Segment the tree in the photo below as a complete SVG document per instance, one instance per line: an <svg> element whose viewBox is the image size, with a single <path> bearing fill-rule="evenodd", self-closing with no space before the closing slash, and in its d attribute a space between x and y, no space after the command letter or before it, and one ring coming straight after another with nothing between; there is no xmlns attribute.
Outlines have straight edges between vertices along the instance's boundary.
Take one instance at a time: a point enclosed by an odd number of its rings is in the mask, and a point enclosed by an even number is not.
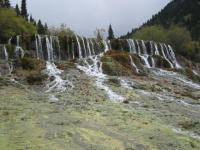
<svg viewBox="0 0 200 150"><path fill-rule="evenodd" d="M17 3L15 9L17 16L20 16L20 10L18 5Z"/></svg>
<svg viewBox="0 0 200 150"><path fill-rule="evenodd" d="M37 30L39 34L45 34L45 29L40 19L37 24Z"/></svg>
<svg viewBox="0 0 200 150"><path fill-rule="evenodd" d="M34 23L34 20L31 14L30 17L29 21L32 23Z"/></svg>
<svg viewBox="0 0 200 150"><path fill-rule="evenodd" d="M8 0L0 0L0 7L3 7L10 8L10 1Z"/></svg>
<svg viewBox="0 0 200 150"><path fill-rule="evenodd" d="M44 28L45 29L45 33L49 32L48 31L48 26L46 22Z"/></svg>
<svg viewBox="0 0 200 150"><path fill-rule="evenodd" d="M21 16L23 16L27 21L28 19L28 15L26 3L26 0L22 0L21 7Z"/></svg>
<svg viewBox="0 0 200 150"><path fill-rule="evenodd" d="M4 6L5 4L5 7L10 8L11 4L10 6L10 1L8 0L3 1L5 2Z"/></svg>
<svg viewBox="0 0 200 150"><path fill-rule="evenodd" d="M109 25L108 34L108 39L111 40L115 38L113 30L111 24Z"/></svg>

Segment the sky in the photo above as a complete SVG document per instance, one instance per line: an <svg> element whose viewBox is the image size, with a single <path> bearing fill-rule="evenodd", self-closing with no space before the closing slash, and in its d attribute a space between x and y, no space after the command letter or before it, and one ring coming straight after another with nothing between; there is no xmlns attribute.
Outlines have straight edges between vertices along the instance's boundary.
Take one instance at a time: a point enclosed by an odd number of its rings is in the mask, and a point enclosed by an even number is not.
<svg viewBox="0 0 200 150"><path fill-rule="evenodd" d="M36 20L40 19L45 22L50 26L58 26L63 23L65 24L78 34L85 36L93 36L95 29L100 28L108 29L109 24L112 24L113 29L116 36L123 35L130 31L134 28L138 27L151 18L152 15L160 11L167 3L172 0L27 0L28 13L32 15ZM20 5L21 0L10 0L12 5L15 6L17 2Z"/></svg>

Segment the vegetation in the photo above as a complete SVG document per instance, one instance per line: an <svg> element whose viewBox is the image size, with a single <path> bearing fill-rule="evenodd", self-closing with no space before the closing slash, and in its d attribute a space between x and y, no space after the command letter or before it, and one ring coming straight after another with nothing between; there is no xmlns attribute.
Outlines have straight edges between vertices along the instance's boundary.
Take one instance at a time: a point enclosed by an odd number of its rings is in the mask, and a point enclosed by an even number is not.
<svg viewBox="0 0 200 150"><path fill-rule="evenodd" d="M113 30L111 25L110 24L108 31L108 39L111 40L115 38Z"/></svg>
<svg viewBox="0 0 200 150"><path fill-rule="evenodd" d="M28 19L28 15L26 3L26 0L22 0L21 7L21 16L23 16L27 21Z"/></svg>
<svg viewBox="0 0 200 150"><path fill-rule="evenodd" d="M140 27L136 29L134 29L125 36L122 37L128 38L131 37L140 39L151 40L160 42L164 42L172 45L174 49L175 49L177 53L187 58L197 62L200 62L200 16L199 1L197 0L173 0L162 10L157 14L155 15L148 21Z"/></svg>
<svg viewBox="0 0 200 150"><path fill-rule="evenodd" d="M10 1L8 0L0 0L0 7L2 7L9 8L10 6Z"/></svg>
<svg viewBox="0 0 200 150"><path fill-rule="evenodd" d="M158 26L148 26L144 27L139 30L138 30L130 37L133 38L139 39L150 40L160 42L168 43L169 44L174 48L177 53L187 58L197 62L200 62L200 42L196 41L193 41L189 31L186 28L175 25L172 26L168 29L165 28L161 26L157 25Z"/></svg>
<svg viewBox="0 0 200 150"><path fill-rule="evenodd" d="M36 31L36 27L32 24L28 22L20 16L17 16L17 15L14 9L0 8L0 43L7 43L7 40L11 37L16 35L29 34L34 34L38 31Z"/></svg>

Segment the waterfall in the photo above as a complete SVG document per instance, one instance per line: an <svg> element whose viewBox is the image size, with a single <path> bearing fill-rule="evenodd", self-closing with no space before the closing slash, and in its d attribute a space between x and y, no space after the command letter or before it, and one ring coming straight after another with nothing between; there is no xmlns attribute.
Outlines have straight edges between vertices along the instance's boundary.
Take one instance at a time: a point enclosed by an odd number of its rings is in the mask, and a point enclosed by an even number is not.
<svg viewBox="0 0 200 150"><path fill-rule="evenodd" d="M135 53L136 53L136 48L135 43L133 39L131 39L131 42L130 40L132 47L132 52Z"/></svg>
<svg viewBox="0 0 200 150"><path fill-rule="evenodd" d="M91 53L91 51L90 44L88 39L86 39L88 51L89 51L89 56L93 55Z"/></svg>
<svg viewBox="0 0 200 150"><path fill-rule="evenodd" d="M138 49L138 55L142 54L141 53L140 44L139 46L139 41L137 39L136 42Z"/></svg>
<svg viewBox="0 0 200 150"><path fill-rule="evenodd" d="M105 52L109 51L109 47L107 42L105 41L107 40L103 40L104 48L104 52Z"/></svg>
<svg viewBox="0 0 200 150"><path fill-rule="evenodd" d="M112 91L108 86L106 86L104 82L107 80L107 75L104 74L102 68L102 64L101 60L100 60L104 53L108 51L109 49L108 43L104 40L103 39L104 48L105 46L104 52L98 55L90 57L89 59L93 62L88 64L87 59L83 59L84 65L77 65L77 67L80 71L81 70L87 74L88 76L95 77L96 81L96 86L101 89L105 91L111 101L116 102L122 102L126 99L125 98Z"/></svg>
<svg viewBox="0 0 200 150"><path fill-rule="evenodd" d="M152 68L153 68L157 67L155 66L155 62L153 56L150 56L152 64Z"/></svg>
<svg viewBox="0 0 200 150"><path fill-rule="evenodd" d="M136 53L136 47L133 39L127 39L127 42L129 46L129 49L130 53Z"/></svg>
<svg viewBox="0 0 200 150"><path fill-rule="evenodd" d="M147 68L151 68L151 66L148 61L149 56L147 55L139 55L142 60L144 61L145 65Z"/></svg>
<svg viewBox="0 0 200 150"><path fill-rule="evenodd" d="M8 43L8 45L11 45L12 38L13 37L9 38Z"/></svg>
<svg viewBox="0 0 200 150"><path fill-rule="evenodd" d="M82 55L82 51L79 39L77 35L76 36L77 43L78 45L79 57L80 59L83 58Z"/></svg>
<svg viewBox="0 0 200 150"><path fill-rule="evenodd" d="M74 49L75 46L73 40L72 43L72 58L75 59L75 53L74 55L75 47Z"/></svg>
<svg viewBox="0 0 200 150"><path fill-rule="evenodd" d="M111 42L109 39L108 41L107 45L108 43L108 48L111 50L112 49Z"/></svg>
<svg viewBox="0 0 200 150"><path fill-rule="evenodd" d="M51 35L49 40L48 36L46 36L46 45L48 57L48 61L50 62L54 62L54 58L53 53L54 49L53 51L52 39Z"/></svg>
<svg viewBox="0 0 200 150"><path fill-rule="evenodd" d="M172 64L168 58L166 56L164 50L163 44L160 43L161 49L162 54L165 60L170 64L171 68L174 68L173 64Z"/></svg>
<svg viewBox="0 0 200 150"><path fill-rule="evenodd" d="M154 47L153 49L154 46L153 41L150 41L150 47L151 55L154 55Z"/></svg>
<svg viewBox="0 0 200 150"><path fill-rule="evenodd" d="M83 46L84 54L85 52L85 57L89 56L87 55L87 51L85 43L84 37L81 37Z"/></svg>
<svg viewBox="0 0 200 150"><path fill-rule="evenodd" d="M142 39L141 43L142 42L143 53L147 55L147 49L144 41Z"/></svg>
<svg viewBox="0 0 200 150"><path fill-rule="evenodd" d="M61 75L62 71L63 70L59 70L53 62L51 62L47 61L46 64L46 72L49 77L54 77L54 80L50 82L46 85L47 91L46 89L47 94L49 92L59 92L57 93L63 92L67 90L67 88L73 88L73 84L67 80L63 80L60 75Z"/></svg>
<svg viewBox="0 0 200 150"><path fill-rule="evenodd" d="M130 60L131 64L131 66L133 66L136 70L137 73L139 73L139 70L135 64L133 60L131 55L129 55Z"/></svg>
<svg viewBox="0 0 200 150"><path fill-rule="evenodd" d="M92 51L93 55L95 55L94 44L92 40L93 39L89 40L92 46Z"/></svg>
<svg viewBox="0 0 200 150"><path fill-rule="evenodd" d="M43 38L39 35L35 35L35 39L36 49L37 59L44 59L43 52L42 39Z"/></svg>
<svg viewBox="0 0 200 150"><path fill-rule="evenodd" d="M130 39L127 39L127 41L129 48L129 52L132 53L132 49L130 41Z"/></svg>
<svg viewBox="0 0 200 150"><path fill-rule="evenodd" d="M156 55L160 56L158 48L158 45L154 42L155 51L155 55Z"/></svg>
<svg viewBox="0 0 200 150"><path fill-rule="evenodd" d="M8 61L8 53L5 45L4 44L3 49L4 53L5 61Z"/></svg>
<svg viewBox="0 0 200 150"><path fill-rule="evenodd" d="M182 68L178 63L176 59L175 53L174 52L171 46L169 45L168 44L168 48L172 61L177 69L178 69Z"/></svg>
<svg viewBox="0 0 200 150"><path fill-rule="evenodd" d="M23 50L21 46L20 48L20 35L18 35L17 38L17 43L15 44L17 44L15 48L15 53L17 58L18 57L23 58L24 56L24 50Z"/></svg>

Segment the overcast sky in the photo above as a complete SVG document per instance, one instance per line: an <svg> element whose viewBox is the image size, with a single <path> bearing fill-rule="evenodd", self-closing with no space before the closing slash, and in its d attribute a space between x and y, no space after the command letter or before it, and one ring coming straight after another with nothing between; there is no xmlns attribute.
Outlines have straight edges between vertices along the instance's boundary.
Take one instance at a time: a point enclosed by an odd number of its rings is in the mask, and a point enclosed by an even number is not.
<svg viewBox="0 0 200 150"><path fill-rule="evenodd" d="M57 26L63 23L79 34L86 36L92 36L96 28L107 28L109 24L112 24L114 31L116 35L121 35L126 33L132 29L139 26L153 15L163 8L170 0L27 0L28 6L28 10L29 14L32 14L35 19L40 19L44 22L47 22L49 26ZM20 5L21 0L11 0L13 7L17 3Z"/></svg>

